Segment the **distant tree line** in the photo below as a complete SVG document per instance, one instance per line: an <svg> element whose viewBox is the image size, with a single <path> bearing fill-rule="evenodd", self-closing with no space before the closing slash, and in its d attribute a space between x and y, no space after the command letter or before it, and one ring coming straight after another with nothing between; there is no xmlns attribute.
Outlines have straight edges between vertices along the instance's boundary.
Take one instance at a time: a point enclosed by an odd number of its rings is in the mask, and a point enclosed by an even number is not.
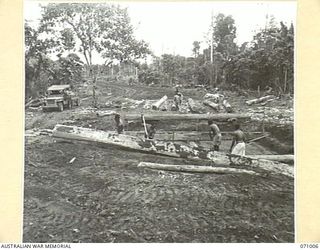
<svg viewBox="0 0 320 250"><path fill-rule="evenodd" d="M218 14L211 23L209 35L207 39L207 47L200 53L200 42L196 40L193 44L193 57L186 58L182 56L165 54L155 59L152 65L144 65L140 67L139 80L148 84L152 83L157 84L161 83L193 85L203 85L213 87L220 87L234 89L238 88L245 89L264 89L268 86L272 88L279 93L293 93L294 81L294 28L292 24L289 28L282 22L277 26L273 18L270 19L265 28L257 32L251 41L246 42L239 46L235 43L236 33L236 28L234 20L231 16L226 16L223 14Z"/></svg>
<svg viewBox="0 0 320 250"><path fill-rule="evenodd" d="M282 21L278 26L272 17L263 29L257 31L251 41L246 42L239 46L235 43L236 35L236 27L234 19L230 16L219 14L212 19L205 45L201 52L200 41L193 41L192 57L186 57L178 55L164 54L159 57L154 56L153 64L141 64L141 60L152 54L146 42L135 38L134 29L130 22L127 9L112 4L92 3L84 3L80 4L72 3L50 3L42 7L42 14L38 27L33 27L26 21L25 26L25 76L26 98L43 94L49 85L56 84L69 84L74 85L82 82L85 71L90 77L98 73L110 75L138 75L138 79L141 83L150 84L165 84L202 85L210 87L218 87L234 89L263 89L268 86L281 93L293 93L294 81L294 26L287 27ZM104 59L104 65L95 65L93 61L94 55ZM53 60L51 55L55 55L57 59ZM81 54L84 60L79 59Z"/></svg>

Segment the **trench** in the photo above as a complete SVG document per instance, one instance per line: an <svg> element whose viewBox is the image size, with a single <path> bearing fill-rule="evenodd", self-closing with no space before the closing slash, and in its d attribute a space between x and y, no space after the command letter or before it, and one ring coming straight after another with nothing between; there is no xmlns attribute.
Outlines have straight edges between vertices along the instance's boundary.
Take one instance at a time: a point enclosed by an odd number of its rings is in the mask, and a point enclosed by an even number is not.
<svg viewBox="0 0 320 250"><path fill-rule="evenodd" d="M265 154L294 154L294 126L290 124L285 125L273 123L265 123L254 121L249 121L241 123L242 130L245 132L265 132L270 134L269 136L258 140L254 143L257 147L264 148ZM153 124L156 128L157 132L192 131L204 132L208 132L208 128L207 121L186 121L168 120L166 121L152 120L147 121L147 123ZM127 125L127 131L141 131L143 127L140 121L135 121ZM233 131L233 127L229 122L216 122L222 132L229 132ZM258 154L262 152L251 152L251 154ZM252 136L248 139L255 139Z"/></svg>

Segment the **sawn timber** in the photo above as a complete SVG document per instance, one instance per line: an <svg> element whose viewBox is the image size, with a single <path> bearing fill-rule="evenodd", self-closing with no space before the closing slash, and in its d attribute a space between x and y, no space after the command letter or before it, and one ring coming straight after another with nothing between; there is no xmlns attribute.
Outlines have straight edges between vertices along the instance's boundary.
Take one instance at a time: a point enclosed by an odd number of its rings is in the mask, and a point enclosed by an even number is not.
<svg viewBox="0 0 320 250"><path fill-rule="evenodd" d="M171 113L164 113L158 112L156 113L145 113L144 116L146 120L207 120L209 119L217 121L226 121L230 119L236 118L242 120L250 120L251 115L243 113L245 114L238 113L240 114L232 113L220 113L198 114L193 114ZM141 114L128 114L128 113L124 115L124 118L128 120L134 120L141 119Z"/></svg>
<svg viewBox="0 0 320 250"><path fill-rule="evenodd" d="M287 175L293 178L293 168L286 164L261 159L245 157L236 155L227 154L220 152L213 151L198 145L192 146L188 144L184 143L169 142L144 139L132 136L122 134L118 134L115 132L109 132L73 126L69 126L57 124L51 133L53 137L69 140L75 140L120 147L129 150L133 150L142 152L174 157L199 160L209 160L213 166L227 166L231 165L236 166L259 167L265 170Z"/></svg>

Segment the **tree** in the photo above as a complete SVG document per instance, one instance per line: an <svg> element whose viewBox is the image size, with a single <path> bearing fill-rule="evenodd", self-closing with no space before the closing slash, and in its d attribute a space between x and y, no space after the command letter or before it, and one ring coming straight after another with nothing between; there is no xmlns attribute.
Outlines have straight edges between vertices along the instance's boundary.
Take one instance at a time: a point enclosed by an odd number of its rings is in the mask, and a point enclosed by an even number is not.
<svg viewBox="0 0 320 250"><path fill-rule="evenodd" d="M39 38L41 30L32 28L26 21L25 26L25 83L26 99L30 96L34 97L38 95L38 90L45 87L42 81L39 80L44 73L48 70L51 61L48 56L48 55L56 45L55 41L49 38L43 39Z"/></svg>
<svg viewBox="0 0 320 250"><path fill-rule="evenodd" d="M144 57L149 52L147 44L143 41L136 40L133 35L133 29L126 9L123 9L118 6L108 4L92 3L63 3L59 4L51 3L43 7L43 13L41 23L43 31L49 34L60 34L59 41L61 46L59 51L69 50L77 47L77 51L81 53L84 57L87 65L91 68L93 64L92 59L95 52L106 60L106 64L111 64L115 59L121 62L133 60Z"/></svg>
<svg viewBox="0 0 320 250"><path fill-rule="evenodd" d="M192 51L194 55L195 59L196 58L199 56L200 48L200 42L198 41L194 41L193 43L193 47Z"/></svg>
<svg viewBox="0 0 320 250"><path fill-rule="evenodd" d="M81 74L83 70L83 63L80 59L78 55L74 53L71 53L64 57L60 55L59 56L58 60L52 63L51 67L48 69L49 73L49 83L52 84L69 84L72 86L77 83L81 82L82 80Z"/></svg>
<svg viewBox="0 0 320 250"><path fill-rule="evenodd" d="M213 69L209 69L209 73L210 85L215 86L219 84L224 83L225 78L223 68L224 63L229 60L231 56L238 54L238 48L234 40L236 37L236 28L234 19L230 15L226 16L220 12L219 14L212 18L209 30L210 35L208 41L209 57L206 55L207 60L211 59L210 60Z"/></svg>
<svg viewBox="0 0 320 250"><path fill-rule="evenodd" d="M171 84L179 81L179 73L185 65L185 57L179 56L180 55L163 54L161 58L162 70L168 77L168 79L170 83Z"/></svg>
<svg viewBox="0 0 320 250"><path fill-rule="evenodd" d="M226 74L227 81L231 84L237 85L238 87L255 89L259 88L264 89L267 85L282 93L293 93L294 48L294 28L292 24L289 29L280 21L280 27L275 25L273 20L271 24L268 25L263 29L255 34L251 42L243 45L237 55L233 56L229 60L225 62L224 67Z"/></svg>
<svg viewBox="0 0 320 250"><path fill-rule="evenodd" d="M226 15L220 13L215 17L215 21L214 23L212 37L213 35L213 40L216 44L216 51L221 53L228 59L229 55L235 54L237 51L237 47L234 41L236 37L236 28L234 19L230 15L228 16L224 16Z"/></svg>

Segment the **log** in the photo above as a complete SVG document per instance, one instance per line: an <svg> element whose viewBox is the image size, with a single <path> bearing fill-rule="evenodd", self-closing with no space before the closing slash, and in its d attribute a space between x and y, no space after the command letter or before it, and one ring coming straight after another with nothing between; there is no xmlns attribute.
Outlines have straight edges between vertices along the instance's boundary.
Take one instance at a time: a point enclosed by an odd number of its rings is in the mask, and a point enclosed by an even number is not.
<svg viewBox="0 0 320 250"><path fill-rule="evenodd" d="M276 161L289 164L293 164L294 162L294 155L248 155L248 157L260 159L263 159L272 161Z"/></svg>
<svg viewBox="0 0 320 250"><path fill-rule="evenodd" d="M250 170L231 168L217 167L208 166L188 165L176 165L162 164L147 162L140 162L137 167L145 168L161 170L170 171L186 172L197 173L206 173L227 174L244 174L242 173L253 175L257 175L259 174L255 172Z"/></svg>
<svg viewBox="0 0 320 250"><path fill-rule="evenodd" d="M117 114L117 112L113 111L98 111L97 113L96 111L96 116L100 117L109 116Z"/></svg>
<svg viewBox="0 0 320 250"><path fill-rule="evenodd" d="M203 103L205 105L217 111L219 111L219 104L212 102L208 100L204 100Z"/></svg>
<svg viewBox="0 0 320 250"><path fill-rule="evenodd" d="M268 99L268 100L260 104L262 105L260 106L264 106L270 102L274 101L276 99Z"/></svg>
<svg viewBox="0 0 320 250"><path fill-rule="evenodd" d="M165 94L161 99L156 102L152 104L152 109L156 110L160 110L159 109L164 103L167 99L168 98Z"/></svg>
<svg viewBox="0 0 320 250"><path fill-rule="evenodd" d="M28 108L34 101L32 97L31 97L27 103L25 104L25 108Z"/></svg>
<svg viewBox="0 0 320 250"><path fill-rule="evenodd" d="M232 113L233 111L232 107L228 101L227 100L223 100L222 104L225 109L227 112L228 113Z"/></svg>
<svg viewBox="0 0 320 250"><path fill-rule="evenodd" d="M187 103L188 101L188 106L191 112L194 113L200 113L201 111L201 106L200 106L197 104L196 103L192 98L188 98Z"/></svg>
<svg viewBox="0 0 320 250"><path fill-rule="evenodd" d="M276 97L273 95L270 95L266 96L259 98L246 101L246 104L250 106L250 105L264 102L271 99L273 99Z"/></svg>
<svg viewBox="0 0 320 250"><path fill-rule="evenodd" d="M222 99L223 101L224 97L224 96L220 94L212 94L208 93L202 98L205 99L211 99L216 103L220 103Z"/></svg>
<svg viewBox="0 0 320 250"><path fill-rule="evenodd" d="M234 118L241 119L245 120L250 119L251 115L250 114L232 113L206 114L185 114L163 113L157 113L159 114L153 113L155 114L144 114L145 120L198 120L207 120L209 119L217 121L227 121L230 119ZM126 114L125 116L127 120L140 120L141 118L141 114Z"/></svg>

